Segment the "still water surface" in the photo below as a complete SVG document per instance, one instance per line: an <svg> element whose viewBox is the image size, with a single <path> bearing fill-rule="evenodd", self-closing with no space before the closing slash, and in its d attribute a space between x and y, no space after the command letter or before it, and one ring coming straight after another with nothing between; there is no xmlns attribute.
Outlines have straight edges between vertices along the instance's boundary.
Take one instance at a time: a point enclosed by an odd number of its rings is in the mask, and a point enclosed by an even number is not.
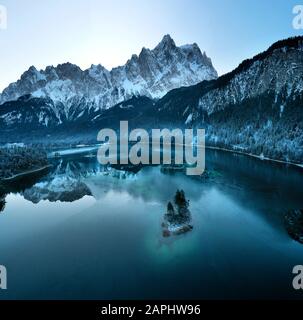
<svg viewBox="0 0 303 320"><path fill-rule="evenodd" d="M206 179L191 178L180 172L163 172L160 167L145 167L138 171L109 170L105 172L95 158L76 155L53 161L53 167L47 175L24 183L22 187L15 186L13 191L8 186L2 198L0 218L0 264L6 266L8 274L8 290L0 292L0 299L12 298L17 299L80 299L187 298L302 298L303 294L292 289L292 269L294 265L303 264L303 245L290 238L284 227L284 216L287 210L303 208L303 170L301 169L218 151L207 151L206 166L210 176ZM183 189L190 204L193 230L185 234L163 238L161 225L168 201L172 200L177 189Z"/></svg>

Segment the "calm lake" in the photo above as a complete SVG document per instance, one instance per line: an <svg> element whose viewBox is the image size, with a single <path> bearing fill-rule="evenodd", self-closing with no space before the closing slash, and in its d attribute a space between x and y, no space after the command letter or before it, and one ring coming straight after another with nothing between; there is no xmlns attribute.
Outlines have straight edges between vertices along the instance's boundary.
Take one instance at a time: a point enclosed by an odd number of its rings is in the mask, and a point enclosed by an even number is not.
<svg viewBox="0 0 303 320"><path fill-rule="evenodd" d="M127 171L113 168L106 170L98 164L96 157L77 155L52 160L53 166L47 175L29 178L5 189L0 199L0 264L7 267L7 290L0 290L0 299L101 299L224 298L303 298L303 293L295 291L292 286L292 270L294 265L303 264L303 246L288 235L284 225L284 217L287 210L303 208L303 169L220 151L206 150L206 166L209 173L206 179L189 177L182 172L167 172L156 166ZM190 204L193 230L184 234L163 237L162 224L168 201L172 201L177 189L183 189Z"/></svg>

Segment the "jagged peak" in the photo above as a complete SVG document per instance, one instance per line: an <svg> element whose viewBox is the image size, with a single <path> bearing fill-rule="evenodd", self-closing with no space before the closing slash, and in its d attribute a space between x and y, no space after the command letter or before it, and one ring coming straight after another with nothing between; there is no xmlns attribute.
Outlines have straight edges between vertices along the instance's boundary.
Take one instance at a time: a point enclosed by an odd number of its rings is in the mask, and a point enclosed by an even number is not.
<svg viewBox="0 0 303 320"><path fill-rule="evenodd" d="M82 71L82 70L78 65L70 63L71 62L67 62L59 64L58 64L56 68L58 70L62 70L66 69L75 70Z"/></svg>
<svg viewBox="0 0 303 320"><path fill-rule="evenodd" d="M151 53L151 50L147 48L143 47L139 55L139 59L148 55Z"/></svg>
<svg viewBox="0 0 303 320"><path fill-rule="evenodd" d="M109 71L101 64L91 64L90 68L86 69L88 70L92 70L105 71Z"/></svg>
<svg viewBox="0 0 303 320"><path fill-rule="evenodd" d="M175 46L175 43L173 39L170 35L171 34L168 34L164 35L160 43L165 44L174 44Z"/></svg>
<svg viewBox="0 0 303 320"><path fill-rule="evenodd" d="M21 78L23 78L29 75L35 74L39 72L34 65L30 66L21 76Z"/></svg>
<svg viewBox="0 0 303 320"><path fill-rule="evenodd" d="M34 65L32 65L32 67L31 65L27 71L30 72L34 72L38 71Z"/></svg>
<svg viewBox="0 0 303 320"><path fill-rule="evenodd" d="M45 68L45 72L48 72L53 70L56 68L52 65L50 65Z"/></svg>
<svg viewBox="0 0 303 320"><path fill-rule="evenodd" d="M188 50L199 49L200 51L199 45L198 47L197 43L192 43L194 44L185 44L180 46L179 48L183 50Z"/></svg>
<svg viewBox="0 0 303 320"><path fill-rule="evenodd" d="M137 54L132 54L131 58L128 60L127 59L126 65L131 64L136 64L139 58Z"/></svg>
<svg viewBox="0 0 303 320"><path fill-rule="evenodd" d="M138 59L138 55L136 54L132 54L131 59Z"/></svg>
<svg viewBox="0 0 303 320"><path fill-rule="evenodd" d="M41 80L41 76L42 78L43 76L41 72L43 71L38 71L34 65L33 65L29 67L29 69L22 74L19 81L21 80L30 79L30 81L34 81L35 77L37 80Z"/></svg>
<svg viewBox="0 0 303 320"><path fill-rule="evenodd" d="M156 46L154 50L157 51L161 51L165 49L169 49L177 47L174 41L170 35L169 34L165 34L160 43Z"/></svg>
<svg viewBox="0 0 303 320"><path fill-rule="evenodd" d="M110 91L107 90L103 95L108 95L108 100L117 99L122 99L125 91L128 96L133 93L142 92L146 95L148 90L152 91L151 95L157 97L164 95L167 91L177 86L177 81L173 80L169 69L176 73L176 62L180 71L184 67L184 72L178 72L177 76L180 80L180 85L190 85L207 78L216 78L217 76L214 69L206 70L202 67L208 66L212 67L203 57L197 44L187 45L189 50L184 50L180 47L177 47L174 41L170 35L166 33L158 45L153 49L143 47L139 55L133 54L129 60L124 65L108 70L100 64L93 64L88 68L83 70L78 66L69 62L62 63L55 66L48 66L43 70L39 71L32 65L15 84L13 83L3 90L4 95L0 96L0 103L28 93L33 93L37 95L45 95L49 94L52 98L61 102L65 99L68 99L69 94L89 94L97 96L98 104L106 100L98 99L103 93L103 88L97 86L104 85L107 89L113 86L122 87L121 93L119 90L117 96L110 95ZM160 80L159 76L164 69L169 71L163 72L163 76ZM156 78L159 83L153 82ZM202 68L198 68L201 64Z"/></svg>

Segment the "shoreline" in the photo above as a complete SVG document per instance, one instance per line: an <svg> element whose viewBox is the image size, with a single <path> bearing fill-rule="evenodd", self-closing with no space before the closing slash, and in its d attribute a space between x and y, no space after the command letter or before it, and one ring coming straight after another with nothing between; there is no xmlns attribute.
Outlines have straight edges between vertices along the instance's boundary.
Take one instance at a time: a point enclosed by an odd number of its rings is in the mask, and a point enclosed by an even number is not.
<svg viewBox="0 0 303 320"><path fill-rule="evenodd" d="M101 146L97 145L91 145L93 146L88 146L71 148L55 150L48 153L48 158L52 159L55 158L59 158L65 156L76 155L86 153L93 152L99 148Z"/></svg>
<svg viewBox="0 0 303 320"><path fill-rule="evenodd" d="M236 154L243 155L251 157L258 159L262 161L267 161L279 163L286 165L291 165L303 169L303 162L302 164L293 162L289 162L281 160L269 158L267 157L261 157L257 155L250 153L233 150L225 148L216 147L212 146L205 146L205 149L209 149L227 152Z"/></svg>
<svg viewBox="0 0 303 320"><path fill-rule="evenodd" d="M53 165L50 164L45 166L44 166L40 168L30 170L16 174L11 177L7 178L4 178L0 180L0 184L2 182L13 182L13 181L26 176L29 175L40 172L49 168Z"/></svg>

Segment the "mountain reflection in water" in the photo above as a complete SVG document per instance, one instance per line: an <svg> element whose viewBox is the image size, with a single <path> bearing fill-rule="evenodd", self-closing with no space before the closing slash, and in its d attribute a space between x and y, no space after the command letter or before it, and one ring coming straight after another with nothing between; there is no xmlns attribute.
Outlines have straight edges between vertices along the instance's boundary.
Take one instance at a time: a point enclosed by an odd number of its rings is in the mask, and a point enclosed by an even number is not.
<svg viewBox="0 0 303 320"><path fill-rule="evenodd" d="M47 175L1 190L0 198L0 262L4 263L11 272L12 289L5 292L4 298L116 298L234 298L297 297L297 293L291 287L293 265L302 264L303 245L291 238L285 228L285 212L303 208L303 178L302 169L218 151L208 151L206 155L206 172L202 177L188 176L181 170L167 170L157 166L136 167L128 166L105 167L100 165L96 158L75 156L53 160L53 166ZM163 219L167 222L168 204L180 189L185 191L186 199L190 201L190 220L185 221L194 227L190 232L171 237L163 237ZM26 278L22 277L23 270L28 270Z"/></svg>

